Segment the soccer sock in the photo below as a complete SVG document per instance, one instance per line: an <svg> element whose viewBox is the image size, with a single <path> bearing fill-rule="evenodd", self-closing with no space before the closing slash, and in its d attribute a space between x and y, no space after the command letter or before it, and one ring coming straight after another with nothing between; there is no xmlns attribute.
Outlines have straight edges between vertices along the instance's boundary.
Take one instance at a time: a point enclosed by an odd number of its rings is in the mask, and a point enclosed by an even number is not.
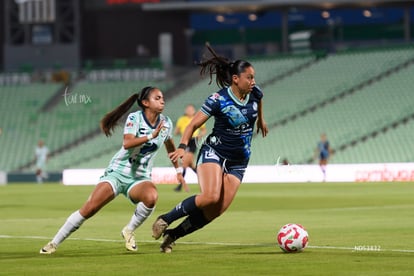
<svg viewBox="0 0 414 276"><path fill-rule="evenodd" d="M177 239L187 235L199 229L203 228L203 227L211 222L206 219L201 209L198 209L195 211L190 215L180 224L175 228L168 232L169 235L176 240Z"/></svg>
<svg viewBox="0 0 414 276"><path fill-rule="evenodd" d="M127 225L127 228L132 231L133 231L137 228L151 215L155 208L148 208L144 203L140 202L137 205L137 206L134 213L131 218L131 219Z"/></svg>
<svg viewBox="0 0 414 276"><path fill-rule="evenodd" d="M196 210L198 210L198 208L196 205L195 200L196 196L194 195L187 198L175 206L170 212L165 214L161 216L162 219L169 224L170 224L174 221L182 217L186 216L190 214Z"/></svg>
<svg viewBox="0 0 414 276"><path fill-rule="evenodd" d="M70 234L78 229L86 219L80 214L79 210L77 210L69 216L64 224L59 230L55 236L52 241L54 244L58 245L64 241Z"/></svg>

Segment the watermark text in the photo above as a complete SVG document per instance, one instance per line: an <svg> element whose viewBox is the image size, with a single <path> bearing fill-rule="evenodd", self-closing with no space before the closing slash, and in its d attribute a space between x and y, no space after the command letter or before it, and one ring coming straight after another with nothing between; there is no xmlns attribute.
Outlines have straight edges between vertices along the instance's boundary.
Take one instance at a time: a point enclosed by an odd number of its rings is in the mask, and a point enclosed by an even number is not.
<svg viewBox="0 0 414 276"><path fill-rule="evenodd" d="M68 92L68 87L66 87L63 97L66 105L67 106L75 104L87 104L92 103L92 100L90 96L86 94L74 93L72 93Z"/></svg>

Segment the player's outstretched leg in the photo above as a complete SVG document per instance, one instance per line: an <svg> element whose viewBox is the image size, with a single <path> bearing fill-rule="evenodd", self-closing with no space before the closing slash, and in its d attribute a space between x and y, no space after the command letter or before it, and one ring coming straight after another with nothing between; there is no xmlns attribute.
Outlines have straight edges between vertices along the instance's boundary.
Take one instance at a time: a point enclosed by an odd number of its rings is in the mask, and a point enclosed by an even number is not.
<svg viewBox="0 0 414 276"><path fill-rule="evenodd" d="M175 241L176 239L170 234L171 230L166 230L163 236L163 241L161 245L160 246L160 252L165 253L171 253L172 251L172 246L175 245Z"/></svg>
<svg viewBox="0 0 414 276"><path fill-rule="evenodd" d="M163 234L166 230L169 224L163 220L161 216L157 218L157 219L152 226L152 237L156 239L159 239Z"/></svg>
<svg viewBox="0 0 414 276"><path fill-rule="evenodd" d="M154 223L152 227L153 234L152 235L155 239L159 239L170 224L176 220L183 217L188 215L195 211L199 210L196 205L195 200L196 196L194 195L185 199L174 207L171 211L158 217Z"/></svg>
<svg viewBox="0 0 414 276"><path fill-rule="evenodd" d="M68 236L79 228L86 219L80 214L78 210L73 213L69 216L64 224L59 230L56 234L54 238L50 242L40 249L40 254L51 254L55 252L59 244L63 242Z"/></svg>
<svg viewBox="0 0 414 276"><path fill-rule="evenodd" d="M174 229L167 229L164 233L163 237L164 237L162 244L160 246L160 252L167 253L172 253L172 246L175 245L175 241L179 238L183 237L197 230L202 228L206 225L211 222L206 219L203 214L202 210L198 209L198 210L194 212L190 215Z"/></svg>

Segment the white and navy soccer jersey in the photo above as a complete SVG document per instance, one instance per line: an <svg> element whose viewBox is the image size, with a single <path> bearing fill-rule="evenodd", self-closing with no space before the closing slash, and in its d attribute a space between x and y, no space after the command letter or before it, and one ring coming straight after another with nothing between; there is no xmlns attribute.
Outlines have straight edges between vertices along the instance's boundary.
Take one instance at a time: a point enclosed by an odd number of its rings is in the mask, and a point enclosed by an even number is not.
<svg viewBox="0 0 414 276"><path fill-rule="evenodd" d="M212 133L206 138L206 144L215 150L215 152L223 158L230 160L248 160L251 153L251 141L254 129L254 125L258 115L258 106L263 95L260 90L255 88L252 92L247 95L244 101L239 100L233 93L230 87L226 87L208 97L202 106L201 111L210 117L215 117L215 121Z"/></svg>
<svg viewBox="0 0 414 276"><path fill-rule="evenodd" d="M121 148L114 156L110 162L108 168L127 176L135 177L146 176L150 178L154 159L158 150L164 143L164 142L172 137L173 124L170 118L161 114L158 121L155 125L151 125L146 118L145 115L142 111L138 111L129 114L124 127L124 134L131 134L137 137L142 137L151 134L162 119L164 124L158 136L143 144L141 146L128 149Z"/></svg>

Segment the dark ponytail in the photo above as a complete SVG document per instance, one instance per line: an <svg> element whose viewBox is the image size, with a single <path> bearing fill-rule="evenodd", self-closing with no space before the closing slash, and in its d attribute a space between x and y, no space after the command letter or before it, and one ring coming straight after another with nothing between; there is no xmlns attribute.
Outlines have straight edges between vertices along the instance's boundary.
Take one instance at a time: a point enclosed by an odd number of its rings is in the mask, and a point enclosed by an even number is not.
<svg viewBox="0 0 414 276"><path fill-rule="evenodd" d="M206 43L206 47L213 56L213 57L197 63L197 65L201 66L200 75L209 74L210 80L209 84L211 84L213 74L217 75L216 76L216 82L219 87L223 88L232 84L232 75L240 75L240 73L244 72L246 68L252 66L248 61L240 60L232 61L225 57L217 55L217 54L212 48L209 43Z"/></svg>
<svg viewBox="0 0 414 276"><path fill-rule="evenodd" d="M119 119L132 107L135 102L143 109L146 107L142 104L142 100L147 99L150 93L154 88L149 86L143 88L140 93L136 93L132 95L126 100L113 110L105 115L101 120L100 125L102 130L106 136L111 136L116 126Z"/></svg>

